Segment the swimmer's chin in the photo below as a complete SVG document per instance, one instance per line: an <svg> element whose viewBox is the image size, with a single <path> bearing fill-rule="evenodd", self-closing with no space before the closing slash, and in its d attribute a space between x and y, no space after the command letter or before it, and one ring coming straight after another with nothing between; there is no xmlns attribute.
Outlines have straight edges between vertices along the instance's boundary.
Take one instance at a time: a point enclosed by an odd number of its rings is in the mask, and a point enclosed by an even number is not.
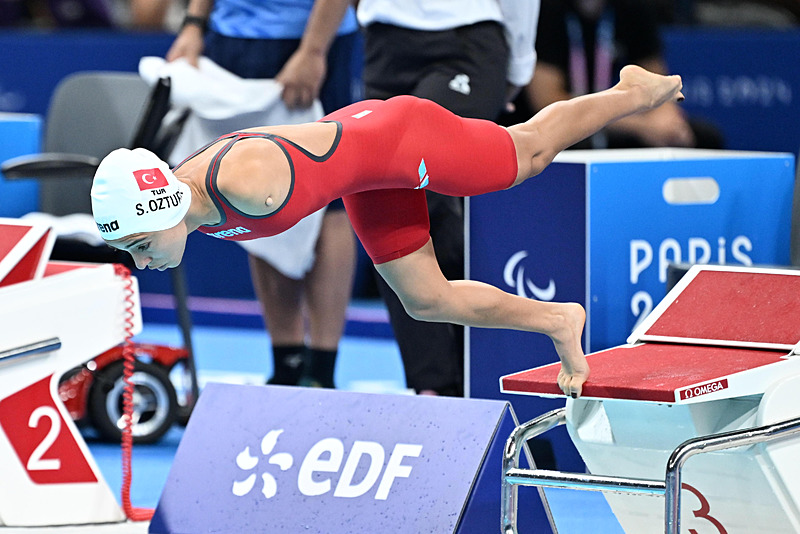
<svg viewBox="0 0 800 534"><path fill-rule="evenodd" d="M152 270L164 271L168 269L176 268L180 265L180 262L173 264L168 263L157 267L150 265L146 267L147 269Z"/></svg>

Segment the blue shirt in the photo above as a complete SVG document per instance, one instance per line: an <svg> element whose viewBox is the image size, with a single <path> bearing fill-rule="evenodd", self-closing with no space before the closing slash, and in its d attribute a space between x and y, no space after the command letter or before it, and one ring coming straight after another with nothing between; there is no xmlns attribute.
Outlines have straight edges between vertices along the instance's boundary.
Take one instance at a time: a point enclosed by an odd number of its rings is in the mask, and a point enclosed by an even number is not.
<svg viewBox="0 0 800 534"><path fill-rule="evenodd" d="M210 28L218 33L229 37L263 39L297 39L301 38L315 0L216 0L209 20ZM353 7L349 7L336 34L341 35L355 32L358 27Z"/></svg>

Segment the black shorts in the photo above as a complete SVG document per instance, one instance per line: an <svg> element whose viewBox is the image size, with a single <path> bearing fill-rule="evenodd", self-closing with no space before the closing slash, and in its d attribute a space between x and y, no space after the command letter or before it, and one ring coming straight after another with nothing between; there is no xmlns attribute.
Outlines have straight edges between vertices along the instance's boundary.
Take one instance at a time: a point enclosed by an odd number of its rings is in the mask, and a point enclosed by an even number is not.
<svg viewBox="0 0 800 534"><path fill-rule="evenodd" d="M432 100L460 116L495 120L504 107L507 85L506 78L509 54L502 24L492 21L487 21L443 31L419 31L378 23L370 24L365 30L365 62L364 77L366 98L386 99L396 95L408 94Z"/></svg>

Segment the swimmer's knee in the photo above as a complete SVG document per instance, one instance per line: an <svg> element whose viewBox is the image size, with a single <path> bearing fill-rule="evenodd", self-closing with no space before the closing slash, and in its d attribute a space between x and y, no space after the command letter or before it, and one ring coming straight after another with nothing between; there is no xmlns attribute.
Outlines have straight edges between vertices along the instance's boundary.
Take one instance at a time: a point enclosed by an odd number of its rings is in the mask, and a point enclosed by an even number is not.
<svg viewBox="0 0 800 534"><path fill-rule="evenodd" d="M439 314L438 314L434 308L416 303L410 304L404 304L404 307L409 316L414 320L428 322L435 321Z"/></svg>
<svg viewBox="0 0 800 534"><path fill-rule="evenodd" d="M530 162L529 178L530 177L536 176L545 170L552 162L554 158L554 154L550 152L541 151L532 155Z"/></svg>
<svg viewBox="0 0 800 534"><path fill-rule="evenodd" d="M416 296L406 296L404 299L401 295L401 301L406 312L411 318L418 321L431 322L441 321L442 317L442 309L437 299L421 295Z"/></svg>
<svg viewBox="0 0 800 534"><path fill-rule="evenodd" d="M541 173L552 161L557 153L553 149L531 124L523 123L509 128L517 155L518 176L513 185L518 185L527 179Z"/></svg>

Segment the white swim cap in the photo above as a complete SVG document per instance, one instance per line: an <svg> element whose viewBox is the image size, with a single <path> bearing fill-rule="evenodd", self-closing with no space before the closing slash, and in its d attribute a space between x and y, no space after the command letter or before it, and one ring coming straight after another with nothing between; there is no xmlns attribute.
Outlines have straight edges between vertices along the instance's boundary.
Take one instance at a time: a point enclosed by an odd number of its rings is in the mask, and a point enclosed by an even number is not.
<svg viewBox="0 0 800 534"><path fill-rule="evenodd" d="M168 164L146 149L138 148L132 150L116 149L104 158L96 171L91 191L92 212L96 223L104 240L116 240L132 234L165 230L174 227L182 220L190 205L191 193L188 185L177 179L171 171Z"/></svg>

